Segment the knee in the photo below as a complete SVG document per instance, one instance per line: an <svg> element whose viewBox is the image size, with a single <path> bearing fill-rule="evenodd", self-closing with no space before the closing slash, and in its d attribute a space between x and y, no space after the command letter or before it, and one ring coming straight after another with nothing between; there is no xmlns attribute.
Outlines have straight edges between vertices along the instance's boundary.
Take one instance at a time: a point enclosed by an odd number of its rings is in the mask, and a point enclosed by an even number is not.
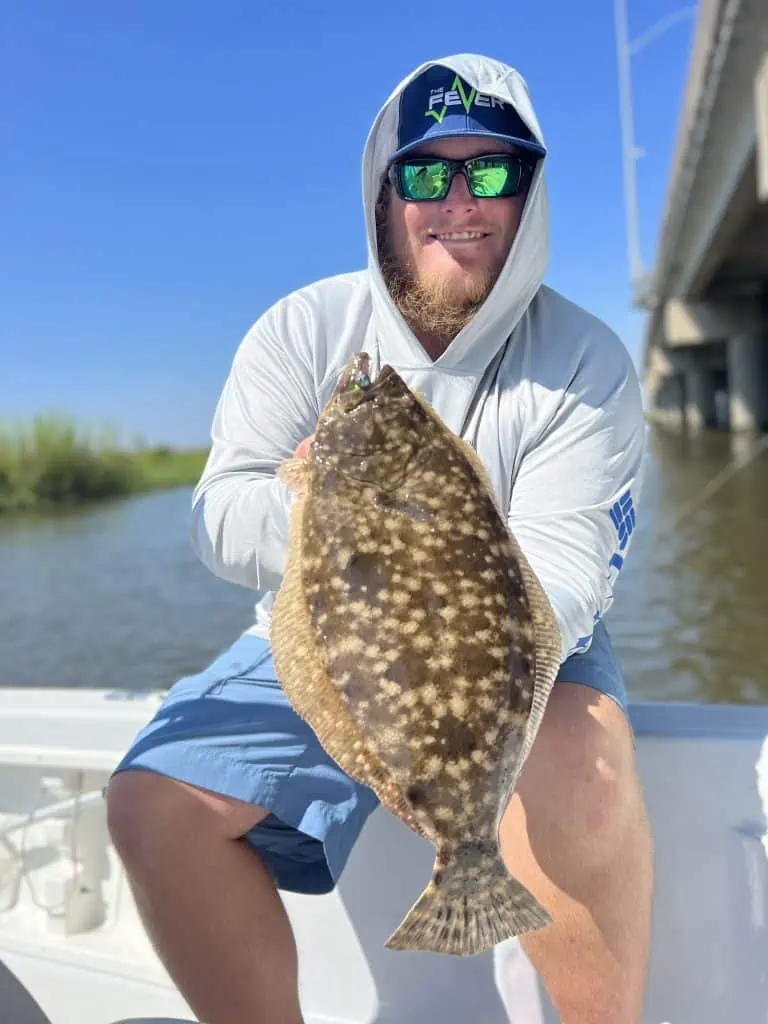
<svg viewBox="0 0 768 1024"><path fill-rule="evenodd" d="M567 783L559 793L555 795L549 810L549 825L578 838L599 844L602 839L610 836L625 819L634 795L635 781L631 755L616 737L603 733L563 745L561 756L564 770L567 774Z"/></svg>
<svg viewBox="0 0 768 1024"><path fill-rule="evenodd" d="M108 830L113 844L124 864L131 868L152 859L165 850L188 840L195 829L202 834L208 827L202 817L201 808L178 781L148 770L138 769L121 772L111 778L106 796Z"/></svg>
<svg viewBox="0 0 768 1024"><path fill-rule="evenodd" d="M124 861L131 860L146 842L147 837L153 831L156 821L164 822L167 828L167 820L158 815L158 792L163 780L149 772L139 771L126 771L112 777L107 788L106 797L108 830L114 847Z"/></svg>
<svg viewBox="0 0 768 1024"><path fill-rule="evenodd" d="M568 856L587 866L599 867L612 858L623 845L629 828L644 827L645 817L641 791L637 774L631 733L622 713L615 707L609 714L609 722L589 717L577 727L573 720L552 718L545 733L543 724L518 788L529 842L533 852L565 850Z"/></svg>
<svg viewBox="0 0 768 1024"><path fill-rule="evenodd" d="M121 772L112 777L107 792L107 824L114 846L125 863L141 860L167 849L191 842L198 846L207 841L232 840L240 838L269 813L266 809L222 795L158 773L142 769Z"/></svg>

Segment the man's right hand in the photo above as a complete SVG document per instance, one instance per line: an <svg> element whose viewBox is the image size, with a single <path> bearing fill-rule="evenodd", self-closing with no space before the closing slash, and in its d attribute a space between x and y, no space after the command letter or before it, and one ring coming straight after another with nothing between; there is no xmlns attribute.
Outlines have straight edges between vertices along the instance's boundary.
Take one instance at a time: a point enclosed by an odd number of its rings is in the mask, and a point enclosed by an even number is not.
<svg viewBox="0 0 768 1024"><path fill-rule="evenodd" d="M303 440L297 447L294 453L294 458L308 458L310 447L315 435L313 434Z"/></svg>

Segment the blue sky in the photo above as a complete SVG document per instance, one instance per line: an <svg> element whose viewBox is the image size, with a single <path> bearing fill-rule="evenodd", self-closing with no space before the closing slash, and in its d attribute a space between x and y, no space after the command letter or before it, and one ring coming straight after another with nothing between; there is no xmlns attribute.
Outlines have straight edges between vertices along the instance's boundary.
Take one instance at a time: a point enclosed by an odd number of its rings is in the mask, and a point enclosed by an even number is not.
<svg viewBox="0 0 768 1024"><path fill-rule="evenodd" d="M277 4L228 0L25 1L5 7L0 45L0 140L0 419L27 419L40 411L63 410L87 424L115 426L122 438L186 445L207 444L211 416L235 349L250 324L280 295L318 278L364 266L365 250L360 189L360 157L371 119L396 83L421 61L461 51L485 53L516 66L527 80L547 142L552 229L548 283L608 321L638 358L643 319L630 308L612 0L542 0L527 4L483 5L462 2L365 4L342 0ZM646 154L638 164L643 254L651 262L666 186L692 32L691 20L679 23L632 59L637 141ZM628 0L631 38L680 6L672 0ZM279 170L294 153L313 171L299 188Z"/></svg>

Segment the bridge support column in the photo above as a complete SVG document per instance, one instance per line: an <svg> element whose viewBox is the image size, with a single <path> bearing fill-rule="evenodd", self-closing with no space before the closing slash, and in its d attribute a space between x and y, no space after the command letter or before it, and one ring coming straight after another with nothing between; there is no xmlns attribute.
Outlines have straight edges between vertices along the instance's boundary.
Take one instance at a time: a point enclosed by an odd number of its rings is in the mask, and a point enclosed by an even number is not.
<svg viewBox="0 0 768 1024"><path fill-rule="evenodd" d="M726 346L730 408L730 426L732 431L757 431L768 428L768 338L759 332L732 336Z"/></svg>
<svg viewBox="0 0 768 1024"><path fill-rule="evenodd" d="M714 427L717 422L717 414L715 402L715 386L714 375L710 367L701 360L693 358L685 371L685 418L686 426L693 430L699 430L706 427Z"/></svg>
<svg viewBox="0 0 768 1024"><path fill-rule="evenodd" d="M682 374L674 372L660 379L657 386L653 411L654 418L668 427L680 429L684 426L685 420L684 397L684 380Z"/></svg>

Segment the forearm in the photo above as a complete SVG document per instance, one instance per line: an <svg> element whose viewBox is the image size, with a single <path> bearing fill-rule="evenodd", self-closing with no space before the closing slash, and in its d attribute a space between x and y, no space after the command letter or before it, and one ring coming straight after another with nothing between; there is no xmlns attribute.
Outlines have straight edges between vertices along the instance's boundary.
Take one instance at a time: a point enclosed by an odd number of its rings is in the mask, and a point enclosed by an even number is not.
<svg viewBox="0 0 768 1024"><path fill-rule="evenodd" d="M288 489L276 475L279 466L291 457L297 445L315 426L318 415L309 355L312 341L305 334L306 321L286 299L269 310L246 335L237 352L217 406L211 430L212 446L208 461L193 496L191 540L198 557L217 577L262 591L278 589L286 563L292 498Z"/></svg>
<svg viewBox="0 0 768 1024"><path fill-rule="evenodd" d="M283 483L274 477L248 479L238 473L211 480L203 479L196 490L193 502L192 529L192 544L199 558L214 574L229 581L261 591L278 589L283 574L287 552L290 512L289 492Z"/></svg>

